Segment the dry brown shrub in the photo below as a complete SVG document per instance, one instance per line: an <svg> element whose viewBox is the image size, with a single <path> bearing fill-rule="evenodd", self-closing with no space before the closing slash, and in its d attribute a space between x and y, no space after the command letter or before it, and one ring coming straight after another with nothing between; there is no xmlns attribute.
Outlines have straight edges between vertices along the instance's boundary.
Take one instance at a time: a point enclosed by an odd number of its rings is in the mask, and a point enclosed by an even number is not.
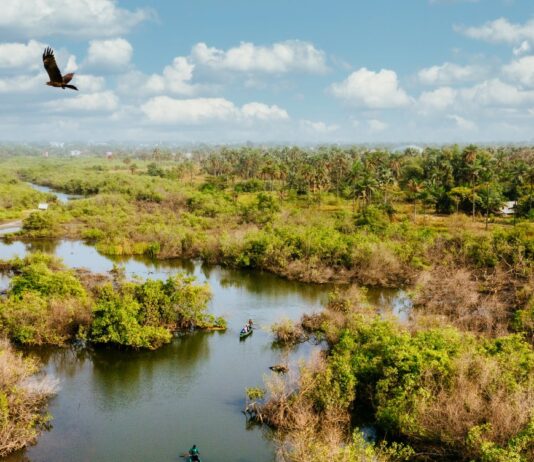
<svg viewBox="0 0 534 462"><path fill-rule="evenodd" d="M532 417L534 409L534 388L530 386L511 388L501 376L502 369L498 362L489 358L466 353L456 361L455 370L449 384L439 381L430 374L423 379L423 386L429 390L431 399L420 401L418 410L419 422L424 431L425 439L445 442L452 447L463 447L468 457L476 457L477 454L467 454L466 438L471 428L475 426L492 423L485 434L485 438L498 444L503 445L524 429Z"/></svg>
<svg viewBox="0 0 534 462"><path fill-rule="evenodd" d="M289 279L294 280L298 280L304 282L325 283L334 281L341 282L348 280L348 276L342 272L338 272L336 268L324 265L315 257L311 257L311 258L299 260L293 260L287 263L282 266L278 265L273 265L267 269L276 273L280 273Z"/></svg>
<svg viewBox="0 0 534 462"><path fill-rule="evenodd" d="M277 449L277 460L287 462L318 462L326 453L330 457L339 452L340 447L347 441L349 426L349 414L343 409L339 409L331 406L318 412L315 406L314 394L318 386L319 374L327 366L322 355L316 354L307 365L302 365L297 376L292 370L287 376L271 375L266 381L268 401L259 408L259 416L262 422L266 423L275 429L274 438Z"/></svg>
<svg viewBox="0 0 534 462"><path fill-rule="evenodd" d="M53 333L52 336L58 336L62 339L60 343L64 343L73 338L78 332L80 327L88 327L92 319L92 312L90 304L87 300L81 300L73 298L65 299L53 299L49 300L49 315L47 318L47 331Z"/></svg>
<svg viewBox="0 0 534 462"><path fill-rule="evenodd" d="M301 326L305 331L310 333L320 331L323 327L324 323L328 321L328 315L324 312L319 313L304 314L301 319Z"/></svg>
<svg viewBox="0 0 534 462"><path fill-rule="evenodd" d="M345 313L356 311L368 305L365 290L354 284L344 288L335 288L329 295L327 307L330 310Z"/></svg>
<svg viewBox="0 0 534 462"><path fill-rule="evenodd" d="M463 330L478 332L494 336L507 334L510 313L505 304L501 300L498 292L483 293L484 287L483 283L477 280L473 272L465 268L437 268L431 273L424 273L419 281L420 289L414 300L417 314L425 316L433 315L442 317L455 326Z"/></svg>
<svg viewBox="0 0 534 462"><path fill-rule="evenodd" d="M79 280L87 291L91 293L95 293L95 290L104 284L110 282L111 278L108 274L94 273L86 269L80 268L75 270L77 279Z"/></svg>
<svg viewBox="0 0 534 462"><path fill-rule="evenodd" d="M36 378L31 376L37 371L36 363L28 359L23 359L21 355L15 352L8 341L1 339L0 344L0 457L3 457L30 444L34 443L39 433L48 420L43 413L43 408L48 398L56 391L57 383L45 378Z"/></svg>
<svg viewBox="0 0 534 462"><path fill-rule="evenodd" d="M373 249L371 253L360 263L356 263L356 278L362 285L369 286L394 287L402 286L410 282L413 276L412 270L406 265L402 263L399 259L389 248L381 244L377 244Z"/></svg>
<svg viewBox="0 0 534 462"><path fill-rule="evenodd" d="M300 323L294 322L288 319L283 319L280 321L272 325L271 329L274 335L275 342L286 345L291 345L304 342L308 338L302 327Z"/></svg>
<svg viewBox="0 0 534 462"><path fill-rule="evenodd" d="M61 299L55 298L43 299L30 292L23 294L22 300L8 299L4 302L2 311L3 321L6 328L16 339L18 334L14 332L26 330L24 343L35 345L51 344L56 345L63 345L75 336L78 332L80 327L87 327L91 321L92 312L90 303L88 299L66 298Z"/></svg>
<svg viewBox="0 0 534 462"><path fill-rule="evenodd" d="M183 193L179 192L168 192L163 195L164 199L161 203L161 206L170 210L176 213L180 211L185 210L187 206L187 197Z"/></svg>

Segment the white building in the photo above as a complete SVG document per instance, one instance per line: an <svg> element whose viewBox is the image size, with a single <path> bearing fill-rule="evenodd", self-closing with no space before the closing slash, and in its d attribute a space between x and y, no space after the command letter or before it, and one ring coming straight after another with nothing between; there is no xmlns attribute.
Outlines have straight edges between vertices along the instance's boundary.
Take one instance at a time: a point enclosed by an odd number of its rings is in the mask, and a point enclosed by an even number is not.
<svg viewBox="0 0 534 462"><path fill-rule="evenodd" d="M506 201L499 211L501 215L509 216L515 214L515 209L514 211L517 202L515 201Z"/></svg>
<svg viewBox="0 0 534 462"><path fill-rule="evenodd" d="M46 211L48 208L48 204L46 203L39 203L38 205L38 209L41 210Z"/></svg>

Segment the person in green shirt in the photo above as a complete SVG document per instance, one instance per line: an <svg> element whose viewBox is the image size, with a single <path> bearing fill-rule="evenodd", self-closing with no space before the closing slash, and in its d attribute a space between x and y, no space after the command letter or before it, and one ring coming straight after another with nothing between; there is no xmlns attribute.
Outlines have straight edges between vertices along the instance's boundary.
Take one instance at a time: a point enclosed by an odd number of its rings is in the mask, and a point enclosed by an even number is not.
<svg viewBox="0 0 534 462"><path fill-rule="evenodd" d="M196 445L193 445L189 451L190 459L191 462L200 462L199 453L198 449Z"/></svg>

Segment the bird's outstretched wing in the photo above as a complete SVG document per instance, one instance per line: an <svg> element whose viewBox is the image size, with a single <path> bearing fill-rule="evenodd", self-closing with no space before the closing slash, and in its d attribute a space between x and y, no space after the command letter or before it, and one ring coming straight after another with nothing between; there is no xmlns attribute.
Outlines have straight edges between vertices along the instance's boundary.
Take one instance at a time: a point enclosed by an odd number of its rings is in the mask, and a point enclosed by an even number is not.
<svg viewBox="0 0 534 462"><path fill-rule="evenodd" d="M63 83L67 84L68 83L71 81L74 75L74 73L69 73L64 75L63 75L62 79Z"/></svg>
<svg viewBox="0 0 534 462"><path fill-rule="evenodd" d="M49 76L51 82L55 82L62 83L63 81L61 73L56 63L53 51L51 48L47 47L44 51L43 56L43 63L46 70Z"/></svg>

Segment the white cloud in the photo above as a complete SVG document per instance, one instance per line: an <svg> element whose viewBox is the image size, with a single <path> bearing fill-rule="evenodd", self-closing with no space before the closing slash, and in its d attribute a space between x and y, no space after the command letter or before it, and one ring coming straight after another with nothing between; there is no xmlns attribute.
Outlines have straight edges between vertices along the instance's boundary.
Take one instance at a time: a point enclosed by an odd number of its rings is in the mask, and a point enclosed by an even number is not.
<svg viewBox="0 0 534 462"><path fill-rule="evenodd" d="M525 56L503 67L503 72L509 77L514 80L519 82L523 85L527 86L534 87L534 56Z"/></svg>
<svg viewBox="0 0 534 462"><path fill-rule="evenodd" d="M409 105L410 99L404 90L399 85L395 71L383 69L378 72L371 71L365 68L361 69L350 74L347 79L341 82L332 84L330 88L331 93L336 97L352 105L378 109L385 108L393 108Z"/></svg>
<svg viewBox="0 0 534 462"><path fill-rule="evenodd" d="M529 42L525 40L518 46L513 48L513 53L515 56L519 56L529 52L531 50L531 46Z"/></svg>
<svg viewBox="0 0 534 462"><path fill-rule="evenodd" d="M472 121L465 119L465 118L455 114L451 114L453 115L448 115L447 118L455 122L456 127L460 129L461 130L469 131L473 131L477 129L477 125Z"/></svg>
<svg viewBox="0 0 534 462"><path fill-rule="evenodd" d="M450 106L454 103L458 92L454 89L449 87L441 87L437 89L432 91L424 92L420 95L419 100L420 104L425 108L436 110L441 110L445 109Z"/></svg>
<svg viewBox="0 0 534 462"><path fill-rule="evenodd" d="M192 84L193 74L195 66L186 57L175 57L171 65L166 65L161 74L155 74L147 75L137 70L133 70L121 75L118 84L118 91L125 95L132 95L132 88L135 88L135 94L139 96L159 94L174 94L187 96L191 96L204 89L207 90L212 88L207 85Z"/></svg>
<svg viewBox="0 0 534 462"><path fill-rule="evenodd" d="M256 119L261 120L279 120L290 119L287 111L275 105L269 106L263 103L254 102L242 105L241 111L242 115L246 118Z"/></svg>
<svg viewBox="0 0 534 462"><path fill-rule="evenodd" d="M33 91L40 87L44 88L44 84L48 79L42 74L35 75L22 75L15 79L11 77L4 78L0 78L0 93L15 93Z"/></svg>
<svg viewBox="0 0 534 462"><path fill-rule="evenodd" d="M464 89L460 91L461 97L467 102L471 104L486 106L492 106L509 107L520 106L534 102L534 91L525 91L498 79L492 79L483 82L472 87Z"/></svg>
<svg viewBox="0 0 534 462"><path fill-rule="evenodd" d="M123 71L129 66L133 51L131 44L126 40L122 38L116 38L107 40L91 40L89 43L88 54L84 66L106 72L118 72Z"/></svg>
<svg viewBox="0 0 534 462"><path fill-rule="evenodd" d="M76 60L76 56L72 55L70 55L68 59L67 63L65 67L64 72L67 73L75 72L78 68L78 66Z"/></svg>
<svg viewBox="0 0 534 462"><path fill-rule="evenodd" d="M296 40L289 40L282 42L275 43L269 46L260 46L247 42L242 42L239 46L231 48L225 51L214 47L209 47L204 43L198 43L192 47L191 57L194 62L215 70L223 70L245 72L285 73L295 71L314 73L324 73L327 69L326 60L324 52L315 48L312 43Z"/></svg>
<svg viewBox="0 0 534 462"><path fill-rule="evenodd" d="M302 120L301 123L304 129L310 132L320 134L325 134L334 132L339 130L339 126L335 124L326 124L325 122L319 121L316 122L308 120Z"/></svg>
<svg viewBox="0 0 534 462"><path fill-rule="evenodd" d="M368 126L370 131L374 133L382 132L388 128L388 124L385 123L377 119L371 119L367 121Z"/></svg>
<svg viewBox="0 0 534 462"><path fill-rule="evenodd" d="M146 9L139 9L132 11L118 7L115 0L1 0L2 12L0 16L0 29L2 33L27 37L62 36L71 36L93 38L99 36L115 36L126 33L137 24L152 17L154 13Z"/></svg>
<svg viewBox="0 0 534 462"><path fill-rule="evenodd" d="M246 104L241 108L236 107L232 102L223 98L207 98L175 99L164 95L152 98L142 105L141 109L150 121L165 124L196 124L217 121L222 122L244 120L283 120L289 118L287 112L277 106L269 106L262 103L253 102Z"/></svg>
<svg viewBox="0 0 534 462"><path fill-rule="evenodd" d="M0 69L11 69L15 68L36 69L42 67L42 60L41 56L46 45L40 42L31 39L27 44L23 43L0 43Z"/></svg>
<svg viewBox="0 0 534 462"><path fill-rule="evenodd" d="M174 99L166 96L159 96L151 99L140 107L150 121L161 123L176 123L193 124L213 120L226 120L232 117L237 117L238 113L237 109L233 103L223 98Z"/></svg>
<svg viewBox="0 0 534 462"><path fill-rule="evenodd" d="M103 92L105 85L105 81L104 77L87 74L75 74L74 78L71 83L78 87L84 94L88 93L92 93Z"/></svg>
<svg viewBox="0 0 534 462"><path fill-rule="evenodd" d="M189 62L185 57L176 57L173 61L172 65L169 65L164 68L162 75L156 74L152 74L147 80L144 88L151 93L160 93L169 92L178 94L189 95L193 94L194 90L194 86L189 83L193 76L194 65Z"/></svg>
<svg viewBox="0 0 534 462"><path fill-rule="evenodd" d="M87 94L78 94L75 96L67 96L63 99L58 99L44 103L45 108L53 112L77 111L82 112L108 112L116 110L119 104L119 101L116 95L110 91Z"/></svg>
<svg viewBox="0 0 534 462"><path fill-rule="evenodd" d="M475 27L464 27L456 26L455 30L462 33L471 38L482 40L495 43L519 43L525 40L534 40L534 20L530 20L524 24L513 24L507 18L502 18L487 22L481 26Z"/></svg>
<svg viewBox="0 0 534 462"><path fill-rule="evenodd" d="M424 84L431 85L448 85L460 81L478 80L485 71L478 66L466 65L468 66L461 66L450 62L446 62L439 66L434 66L427 68L421 69L418 73L419 80Z"/></svg>

